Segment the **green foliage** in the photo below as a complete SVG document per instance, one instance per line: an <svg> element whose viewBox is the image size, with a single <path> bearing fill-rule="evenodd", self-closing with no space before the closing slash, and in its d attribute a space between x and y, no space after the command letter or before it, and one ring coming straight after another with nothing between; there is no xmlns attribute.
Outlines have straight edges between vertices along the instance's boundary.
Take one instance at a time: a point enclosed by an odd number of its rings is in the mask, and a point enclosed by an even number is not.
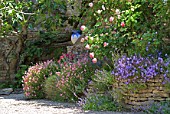
<svg viewBox="0 0 170 114"><path fill-rule="evenodd" d="M15 76L16 80L15 78L16 81L14 87L17 88L21 88L22 87L22 83L23 77L29 66L25 65L20 65L20 67Z"/></svg>
<svg viewBox="0 0 170 114"><path fill-rule="evenodd" d="M30 40L26 41L25 48L22 54L21 55L21 59L20 61L25 64L35 63L39 61L43 61L44 59L42 58L48 59L46 58L50 59L55 58L53 59L58 59L61 54L65 52L66 48L64 47L60 47L56 48L55 46L50 46L53 44L57 44L56 40L57 41L58 41L58 37L55 37L60 33L52 32L46 32L44 33L40 33L40 35L38 39L34 40Z"/></svg>
<svg viewBox="0 0 170 114"><path fill-rule="evenodd" d="M170 110L170 102L168 101L163 101L161 102L156 102L152 104L152 105L148 107L143 109L143 113L144 112L148 114L169 114Z"/></svg>
<svg viewBox="0 0 170 114"><path fill-rule="evenodd" d="M88 9L90 10L86 10L85 14L90 16L91 17L86 20L93 18L94 22L89 21L88 20L86 24L85 22L83 23L89 28L84 31L88 38L89 39L85 41L85 45L89 44L90 48L90 51L95 53L95 57L101 59L107 55L108 59L112 57L112 53L122 51L130 55L136 53L136 52L145 55L149 53L153 53L156 50L161 50L165 47L164 46L163 38L169 36L169 32L167 30L165 34L165 25L169 23L169 18L168 20L169 14L166 12L169 12L169 2L165 3L162 2L164 1L156 1L157 4L155 4L155 1L148 1L150 2L142 1L112 1L108 0L104 1L100 0L96 2L93 2L93 6ZM146 51L146 46L148 46L148 42L150 42L149 51L150 52ZM164 22L163 23L162 18L164 18ZM167 25L166 28L170 28ZM157 20L159 21L154 21Z"/></svg>
<svg viewBox="0 0 170 114"><path fill-rule="evenodd" d="M0 89L9 88L13 88L13 85L7 82L2 83L0 85Z"/></svg>
<svg viewBox="0 0 170 114"><path fill-rule="evenodd" d="M94 95L96 96L91 96L86 98L85 103L84 105L83 103L83 109L86 110L102 111L121 111L122 109L122 107L117 104L117 103L112 100L113 99L105 95Z"/></svg>
<svg viewBox="0 0 170 114"><path fill-rule="evenodd" d="M6 1L6 0L2 2L0 6L0 16L1 14L0 20L1 30L0 35L3 35L8 33L12 31L19 33L26 34L24 33L28 30L32 30L36 27L38 26L41 27L41 31L43 29L49 31L54 30L52 31L56 30L57 26L61 26L62 24L62 19L66 9L65 3L64 1L60 1L60 2L57 0L56 2L52 0L51 1L39 0L35 1L37 2L28 1L30 2L23 0L25 1Z"/></svg>
<svg viewBox="0 0 170 114"><path fill-rule="evenodd" d="M46 96L46 98L54 101L63 101L66 100L62 97L62 93L60 89L56 87L57 84L59 80L56 78L58 78L57 75L53 75L49 77L48 77L46 81L45 79L45 84L44 89Z"/></svg>

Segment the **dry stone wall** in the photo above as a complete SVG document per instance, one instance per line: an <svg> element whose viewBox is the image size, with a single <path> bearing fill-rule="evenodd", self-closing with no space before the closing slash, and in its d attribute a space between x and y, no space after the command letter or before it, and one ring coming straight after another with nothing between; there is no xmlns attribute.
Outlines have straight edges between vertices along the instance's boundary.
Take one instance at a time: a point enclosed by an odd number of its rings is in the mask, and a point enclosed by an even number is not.
<svg viewBox="0 0 170 114"><path fill-rule="evenodd" d="M119 90L121 98L121 102L128 108L144 106L146 106L150 104L154 101L161 101L170 100L170 90L168 90L166 89L164 84L161 83L164 81L163 75L159 77L155 77L157 78L151 79L149 80L145 83L146 87L142 89L138 89L137 91L132 90L132 91L128 89L126 84L124 84L124 81L116 82L113 86L114 91ZM140 81L139 83L141 83Z"/></svg>

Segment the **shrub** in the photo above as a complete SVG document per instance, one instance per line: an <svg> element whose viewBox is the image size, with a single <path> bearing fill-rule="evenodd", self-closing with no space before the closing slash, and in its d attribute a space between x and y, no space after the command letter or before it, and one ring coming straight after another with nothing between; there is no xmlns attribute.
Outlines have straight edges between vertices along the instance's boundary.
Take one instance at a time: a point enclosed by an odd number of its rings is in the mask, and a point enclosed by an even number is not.
<svg viewBox="0 0 170 114"><path fill-rule="evenodd" d="M117 104L117 103L113 101L111 97L105 95L101 95L97 94L96 95L88 97L86 97L83 106L82 104L83 108L83 109L87 110L91 110L100 111L98 110L103 111L118 111L122 110L122 107Z"/></svg>
<svg viewBox="0 0 170 114"><path fill-rule="evenodd" d="M112 87L113 81L114 83L113 76L110 74L112 73L105 70L96 70L94 75L92 76L92 80L89 82L87 90L86 96L83 100L83 98L79 101L79 105L80 105L86 110L103 110L114 111L118 111L122 110L122 109L121 105L116 102L111 95Z"/></svg>
<svg viewBox="0 0 170 114"><path fill-rule="evenodd" d="M134 53L138 53L143 55L147 55L149 53L155 52L155 50L161 50L165 47L164 45L163 38L169 36L168 30L169 26L169 21L168 17L170 16L167 12L169 12L169 2L157 1L147 1L135 0L136 1L123 0L119 1L101 0L91 2L89 5L89 10L85 10L84 15L88 17L83 20L83 24L87 27L83 32L86 34L85 41L85 47L93 53L93 58L96 62L96 59L102 59L106 56L111 59L112 57L112 53L122 51L128 54L133 55ZM148 49L145 48L148 46Z"/></svg>
<svg viewBox="0 0 170 114"><path fill-rule="evenodd" d="M55 101L64 101L65 100L62 96L62 91L58 88L56 86L59 80L57 78L59 77L57 75L53 75L53 76L48 77L46 81L45 79L45 84L44 89L47 100L48 99Z"/></svg>
<svg viewBox="0 0 170 114"><path fill-rule="evenodd" d="M48 97L51 99L58 101L72 101L70 102L77 101L81 96L85 95L83 93L85 89L87 86L89 79L90 81L91 76L93 73L93 68L88 66L88 59L86 54L81 56L80 58L77 58L77 56L71 53L66 53L68 54L63 54L61 55L59 61L58 59L59 72L53 77L49 77L49 78L46 82L45 88L47 96ZM54 93L50 93L53 91L55 91ZM54 80L50 79L53 78ZM53 86L55 87L52 87Z"/></svg>
<svg viewBox="0 0 170 114"><path fill-rule="evenodd" d="M27 71L23 77L23 89L26 97L29 98L44 98L44 83L47 77L48 77L53 74L53 70L52 70L54 66L53 67L54 62L51 60L49 61L37 64L33 66L29 67L28 71Z"/></svg>

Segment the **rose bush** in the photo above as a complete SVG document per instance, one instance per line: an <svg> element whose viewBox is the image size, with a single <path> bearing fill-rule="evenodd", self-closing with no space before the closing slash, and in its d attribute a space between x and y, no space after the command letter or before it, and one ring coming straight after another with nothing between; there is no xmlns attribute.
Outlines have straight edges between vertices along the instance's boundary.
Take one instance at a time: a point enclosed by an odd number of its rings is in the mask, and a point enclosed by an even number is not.
<svg viewBox="0 0 170 114"><path fill-rule="evenodd" d="M84 20L82 20L83 26L81 26L81 29L84 28L83 31L86 36L85 44L85 48L91 52L94 53L94 57L92 58L101 59L106 56L109 58L112 58L112 53L123 51L129 55L136 53L147 55L148 52L145 53L145 49L149 41L150 43L150 49L149 53L153 53L155 49L156 50L161 50L165 47L162 39L166 36L163 33L163 27L165 30L165 26L159 27L163 23L161 18L165 18L166 25L170 20L163 16L167 15L169 3L165 3L162 1L157 1L155 5L153 1L148 2L136 0L134 1L128 0L120 1L100 0L99 1L95 1L88 3L89 7L86 11L84 15L89 17ZM159 21L155 21L155 19L158 20ZM168 35L168 32L165 34Z"/></svg>

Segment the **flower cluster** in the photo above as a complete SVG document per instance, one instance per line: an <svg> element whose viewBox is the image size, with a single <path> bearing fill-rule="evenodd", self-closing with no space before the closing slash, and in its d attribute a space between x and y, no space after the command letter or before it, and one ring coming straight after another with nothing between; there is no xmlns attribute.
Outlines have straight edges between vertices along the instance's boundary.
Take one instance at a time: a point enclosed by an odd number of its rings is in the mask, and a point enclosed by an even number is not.
<svg viewBox="0 0 170 114"><path fill-rule="evenodd" d="M145 82L157 76L163 76L166 81L170 81L170 80L167 76L168 72L167 67L169 65L170 61L164 61L162 57L143 57L139 55L135 55L128 57L124 55L116 61L114 65L115 67L112 73L118 81L121 80L126 80L125 84L126 83L127 84L131 82L135 82L135 81L139 80L143 82Z"/></svg>
<svg viewBox="0 0 170 114"><path fill-rule="evenodd" d="M79 58L77 60L77 58L74 54L70 53L67 54L63 54L59 61L60 72L57 72L57 82L56 86L58 89L58 93L59 91L60 97L61 97L66 100L70 100L71 98L75 100L78 96L77 94L83 91L80 91L82 89L80 89L86 79L84 78L87 78L82 75L85 74L87 70L83 67L88 61L88 59L87 54L83 55ZM79 89L80 90L78 92L77 90L77 86Z"/></svg>
<svg viewBox="0 0 170 114"><path fill-rule="evenodd" d="M23 77L22 76L23 80L23 89L26 97L31 98L41 98L45 95L44 94L42 90L44 81L48 76L49 75L50 75L52 71L47 69L49 66L49 65L53 63L53 61L51 60L49 60L43 63L40 63L30 67Z"/></svg>

